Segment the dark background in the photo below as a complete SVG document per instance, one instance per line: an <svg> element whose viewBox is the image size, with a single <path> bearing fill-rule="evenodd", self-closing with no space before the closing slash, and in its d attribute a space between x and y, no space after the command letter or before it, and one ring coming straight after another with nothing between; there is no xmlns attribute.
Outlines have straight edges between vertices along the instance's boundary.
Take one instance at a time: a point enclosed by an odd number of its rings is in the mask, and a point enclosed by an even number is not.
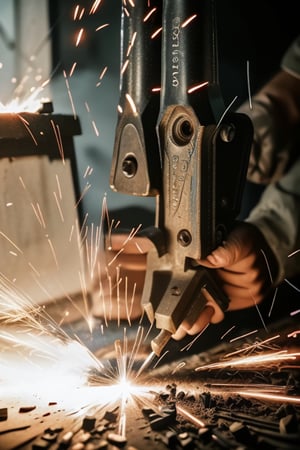
<svg viewBox="0 0 300 450"><path fill-rule="evenodd" d="M225 101L229 101L238 94L240 100L247 98L246 75L246 60L250 65L251 87L253 92L275 72L279 65L281 57L286 48L299 32L298 2L291 0L282 1L270 0L216 0L218 27L220 82ZM119 40L121 0L103 0L96 14L92 15L85 15L82 21L74 23L73 12L77 3L89 10L94 1L49 0L49 4L52 27L53 57L53 67L59 64L61 68L69 68L75 58L81 68L86 67L93 67L104 60L110 67L112 71L119 71ZM74 37L82 25L87 31L85 39L77 49L74 45ZM96 33L94 29L102 23L110 23L109 27L101 32Z"/></svg>

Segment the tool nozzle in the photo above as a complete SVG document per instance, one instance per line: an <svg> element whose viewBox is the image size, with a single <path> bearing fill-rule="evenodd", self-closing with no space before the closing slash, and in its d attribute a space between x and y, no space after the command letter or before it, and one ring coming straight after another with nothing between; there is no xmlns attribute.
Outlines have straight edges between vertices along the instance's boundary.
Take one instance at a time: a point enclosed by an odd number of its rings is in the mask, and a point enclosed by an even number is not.
<svg viewBox="0 0 300 450"><path fill-rule="evenodd" d="M151 341L151 345L152 351L146 359L140 368L137 373L136 378L140 376L144 370L148 368L151 364L157 355L157 357L159 357L163 349L170 339L172 334L171 332L162 329L158 335Z"/></svg>
<svg viewBox="0 0 300 450"><path fill-rule="evenodd" d="M160 332L151 342L152 351L159 357L163 349L171 338L172 333L167 330L162 329Z"/></svg>

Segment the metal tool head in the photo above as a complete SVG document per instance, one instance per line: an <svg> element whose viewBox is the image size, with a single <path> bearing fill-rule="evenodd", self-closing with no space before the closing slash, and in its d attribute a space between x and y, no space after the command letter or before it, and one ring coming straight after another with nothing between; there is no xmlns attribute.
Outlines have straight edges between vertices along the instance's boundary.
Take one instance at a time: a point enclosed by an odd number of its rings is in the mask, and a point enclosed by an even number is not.
<svg viewBox="0 0 300 450"><path fill-rule="evenodd" d="M135 29L142 32L135 44L139 52L129 58L128 70L122 75L121 104L125 104L118 121L113 161L111 183L114 189L133 195L155 195L157 199L156 225L144 232L154 244L148 254L146 275L142 303L150 321L162 331L152 343L153 354L159 355L169 339L184 319L195 320L208 303L203 289L214 299L213 306L223 311L228 307L228 301L211 272L197 265L198 260L205 257L218 245L222 243L232 226L239 211L242 192L245 179L252 137L252 125L247 116L226 112L218 82L218 67L215 8L213 0L194 1L188 0L166 0L158 3L152 12L152 30L158 26L159 33L149 34L149 24L140 27L146 12L146 2L138 2L138 6L127 9L132 39ZM153 95L153 81L160 74L160 110L151 109L149 100ZM153 36L161 35L160 59L153 51ZM128 48L129 43L122 42L122 49ZM129 99L134 100L129 108ZM123 64L127 56L123 54Z"/></svg>

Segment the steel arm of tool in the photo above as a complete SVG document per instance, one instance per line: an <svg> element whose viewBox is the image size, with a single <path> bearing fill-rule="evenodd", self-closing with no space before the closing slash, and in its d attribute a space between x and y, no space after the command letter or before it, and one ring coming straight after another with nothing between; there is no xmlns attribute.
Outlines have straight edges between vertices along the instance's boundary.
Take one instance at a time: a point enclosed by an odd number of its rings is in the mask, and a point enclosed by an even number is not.
<svg viewBox="0 0 300 450"><path fill-rule="evenodd" d="M149 318L161 332L152 342L152 349L158 355L183 320L195 321L210 299L216 310L226 311L229 301L216 281L214 272L199 266L196 261L207 256L217 245L221 244L234 223L239 211L243 186L245 180L252 137L252 125L249 119L241 114L226 112L218 83L215 6L213 0L166 0L157 2L151 16L151 23L144 19L149 12L147 1L139 1L123 15L123 28L129 30L127 46L123 42L122 65L128 60L128 66L122 77L120 102L121 106L117 128L111 176L111 186L115 190L132 195L157 195L157 217L155 226L143 231L153 243L153 248L149 251L142 303ZM160 49L161 58L158 62L156 38L151 37L162 26ZM160 82L160 109L155 111L153 98L158 96L152 92ZM137 29L136 40L128 58L124 53Z"/></svg>

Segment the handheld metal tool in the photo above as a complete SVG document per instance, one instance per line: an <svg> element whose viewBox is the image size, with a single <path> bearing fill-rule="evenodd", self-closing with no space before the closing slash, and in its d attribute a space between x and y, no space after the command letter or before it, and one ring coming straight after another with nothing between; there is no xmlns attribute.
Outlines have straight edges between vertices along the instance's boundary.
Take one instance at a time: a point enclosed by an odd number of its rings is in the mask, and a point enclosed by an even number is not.
<svg viewBox="0 0 300 450"><path fill-rule="evenodd" d="M184 319L194 323L205 306L209 303L217 310L226 311L229 301L216 281L214 272L198 265L197 260L204 258L225 239L239 212L243 186L245 180L252 137L252 125L247 116L226 111L218 82L217 49L215 4L210 0L175 0L151 1L151 9L146 0L141 0L132 5L127 2L122 11L122 64L121 91L111 174L111 189L131 195L157 196L156 226L145 229L144 233L154 244L147 257L147 268L142 303L149 318L161 331L152 342L153 355L160 355L163 348Z"/></svg>

